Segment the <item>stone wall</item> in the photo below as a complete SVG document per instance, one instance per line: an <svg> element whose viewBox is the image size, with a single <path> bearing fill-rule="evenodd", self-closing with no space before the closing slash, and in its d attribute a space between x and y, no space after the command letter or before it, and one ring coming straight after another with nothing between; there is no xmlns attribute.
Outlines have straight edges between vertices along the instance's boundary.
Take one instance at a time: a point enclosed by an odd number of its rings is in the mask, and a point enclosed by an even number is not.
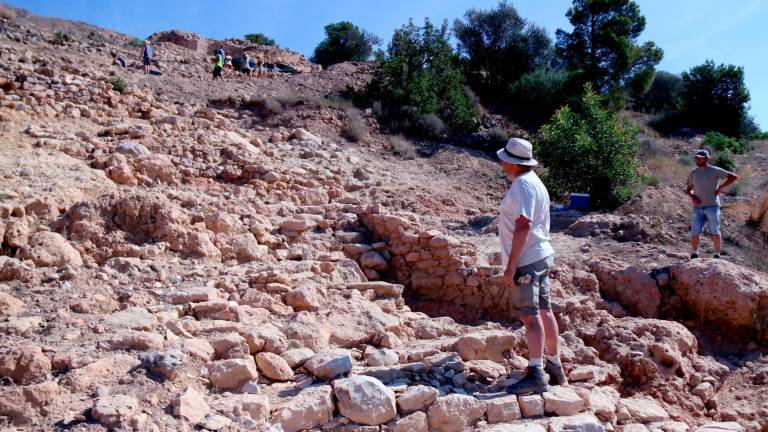
<svg viewBox="0 0 768 432"><path fill-rule="evenodd" d="M511 311L508 305L507 291L503 287L501 267L476 266L476 248L438 230L421 230L417 224L399 216L383 214L361 214L361 219L368 230L385 244L383 256L387 259L389 267L387 271L391 277L408 288L408 293L420 300L432 301L447 309L461 309L464 315L472 318L509 319ZM366 260L360 259L361 265L366 270Z"/></svg>

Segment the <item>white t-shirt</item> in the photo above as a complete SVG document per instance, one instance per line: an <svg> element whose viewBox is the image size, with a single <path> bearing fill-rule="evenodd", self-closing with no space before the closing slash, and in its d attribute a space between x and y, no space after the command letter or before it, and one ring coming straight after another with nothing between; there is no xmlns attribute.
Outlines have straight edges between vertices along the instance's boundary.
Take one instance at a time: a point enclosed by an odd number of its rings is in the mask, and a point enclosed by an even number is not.
<svg viewBox="0 0 768 432"><path fill-rule="evenodd" d="M498 224L502 258L502 266L506 268L510 256L515 227L515 222L521 215L531 221L531 231L523 251L516 266L521 267L536 262L555 253L549 241L550 237L549 233L550 221L549 207L550 203L548 191L535 172L531 171L517 177L512 183L501 203Z"/></svg>

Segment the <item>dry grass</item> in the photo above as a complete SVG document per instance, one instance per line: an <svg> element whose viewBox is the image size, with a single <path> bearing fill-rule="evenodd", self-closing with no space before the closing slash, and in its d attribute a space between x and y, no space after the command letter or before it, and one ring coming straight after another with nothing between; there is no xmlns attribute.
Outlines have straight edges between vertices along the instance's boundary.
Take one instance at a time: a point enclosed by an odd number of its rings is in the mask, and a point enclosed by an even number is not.
<svg viewBox="0 0 768 432"><path fill-rule="evenodd" d="M415 147L407 138L402 135L396 135L389 138L389 144L391 145L393 153L398 156L404 159L415 159L418 155L417 151Z"/></svg>
<svg viewBox="0 0 768 432"><path fill-rule="evenodd" d="M678 185L685 182L690 172L693 168L682 158L677 159L661 156L657 156L650 159L647 163L647 167L653 177L657 178L660 183Z"/></svg>
<svg viewBox="0 0 768 432"><path fill-rule="evenodd" d="M344 137L351 142L363 142L367 136L368 128L365 120L358 109L349 109L346 111L347 119L347 123L343 132Z"/></svg>

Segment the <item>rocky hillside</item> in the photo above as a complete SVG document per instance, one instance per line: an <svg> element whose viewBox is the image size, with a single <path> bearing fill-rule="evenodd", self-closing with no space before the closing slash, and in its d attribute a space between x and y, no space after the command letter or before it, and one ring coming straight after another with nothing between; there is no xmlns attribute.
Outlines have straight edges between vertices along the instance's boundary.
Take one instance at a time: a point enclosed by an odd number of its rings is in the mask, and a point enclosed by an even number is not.
<svg viewBox="0 0 768 432"><path fill-rule="evenodd" d="M5 10L0 25L0 313L0 424L4 430L405 431L768 431L768 358L768 278L745 254L724 260L687 260L684 202L679 187L649 187L614 214L553 213L558 261L552 289L561 329L562 357L572 383L539 395L512 397L500 391L521 376L526 363L524 331L509 311L496 257L495 211L506 184L496 163L482 154L445 145L425 147L382 133L373 117L333 97L347 86L363 86L371 74L369 65L342 64L329 69L267 79L210 83L204 47L215 43L180 34L200 46L174 40L156 43L161 68L145 77L134 59L127 70L108 65L113 47L138 57L125 36L83 24L35 17L18 10ZM757 239L766 216L744 196L742 213L726 211L726 229ZM365 130L360 142L347 141L352 123ZM122 93L113 89L118 76L128 85ZM754 178L766 178L758 164Z"/></svg>

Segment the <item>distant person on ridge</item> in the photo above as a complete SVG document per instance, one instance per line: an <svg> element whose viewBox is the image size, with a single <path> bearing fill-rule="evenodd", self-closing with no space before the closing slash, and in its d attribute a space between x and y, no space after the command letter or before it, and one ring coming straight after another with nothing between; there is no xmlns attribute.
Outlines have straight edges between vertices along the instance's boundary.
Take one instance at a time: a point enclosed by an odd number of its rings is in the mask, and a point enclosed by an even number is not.
<svg viewBox="0 0 768 432"><path fill-rule="evenodd" d="M708 225L709 231L712 237L714 253L713 258L720 258L721 248L720 203L719 195L725 188L737 181L738 176L731 172L709 164L709 152L705 150L700 150L694 154L694 159L697 167L688 175L686 193L692 198L693 208L691 226L691 259L700 257L699 249L700 237L703 232L704 224ZM723 183L718 185L720 179L726 179Z"/></svg>
<svg viewBox="0 0 768 432"><path fill-rule="evenodd" d="M501 246L502 264L505 268L503 280L512 309L519 315L525 326L529 355L529 365L525 375L520 381L507 387L507 392L513 394L538 393L548 391L549 373L558 385L568 384L559 356L558 341L559 328L550 304L550 286L549 273L553 264L554 250L549 242L550 202L547 189L533 170L537 163L532 157L532 145L524 139L512 138L497 153L506 176L512 182L501 203L498 223ZM543 358L546 345L547 359Z"/></svg>
<svg viewBox="0 0 768 432"><path fill-rule="evenodd" d="M224 63L224 59L218 51L214 58L214 64L213 75L212 80L216 80L217 78L222 81L224 80L222 76L222 72Z"/></svg>
<svg viewBox="0 0 768 432"><path fill-rule="evenodd" d="M144 40L144 46L142 52L142 57L144 68L145 74L149 75L150 71L150 67L153 55L153 51L150 45L149 40Z"/></svg>
<svg viewBox="0 0 768 432"><path fill-rule="evenodd" d="M224 48L224 44L220 44L219 48L217 51L217 53L221 55L222 58L226 58L226 53Z"/></svg>

